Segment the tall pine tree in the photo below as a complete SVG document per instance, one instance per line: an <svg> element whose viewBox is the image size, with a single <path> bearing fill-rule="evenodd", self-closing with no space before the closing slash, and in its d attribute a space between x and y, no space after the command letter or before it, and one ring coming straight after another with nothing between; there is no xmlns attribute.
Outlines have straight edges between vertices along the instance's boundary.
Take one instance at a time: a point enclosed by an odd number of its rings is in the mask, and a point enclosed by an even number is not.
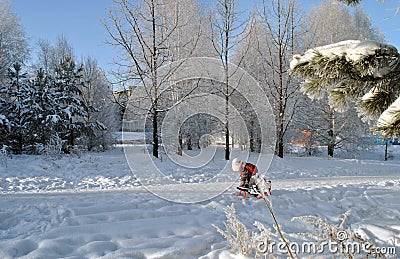
<svg viewBox="0 0 400 259"><path fill-rule="evenodd" d="M66 141L66 145L64 147L64 152L69 152L72 147L76 144L76 140L81 136L85 126L82 119L86 114L87 108L81 97L84 84L82 80L82 67L77 67L73 58L69 56L64 56L55 71L55 75L54 86L57 92L55 101L59 120L58 125L61 138Z"/></svg>
<svg viewBox="0 0 400 259"><path fill-rule="evenodd" d="M14 153L21 154L23 150L24 145L27 139L26 135L27 135L29 115L29 111L30 107L29 105L28 86L26 83L26 73L22 73L22 66L18 63L14 64L12 69L9 69L9 76L10 82L8 85L8 89L6 89L6 94L8 102L6 105L6 110L7 118L9 122L10 130L7 139L7 141Z"/></svg>
<svg viewBox="0 0 400 259"><path fill-rule="evenodd" d="M53 87L54 83L53 79L45 74L43 69L39 69L34 79L29 81L29 86L30 112L29 128L30 130L29 134L32 138L32 144L36 146L39 145L45 145L49 142L51 138L57 135L57 124L60 119L57 113L56 101L58 94L55 88Z"/></svg>

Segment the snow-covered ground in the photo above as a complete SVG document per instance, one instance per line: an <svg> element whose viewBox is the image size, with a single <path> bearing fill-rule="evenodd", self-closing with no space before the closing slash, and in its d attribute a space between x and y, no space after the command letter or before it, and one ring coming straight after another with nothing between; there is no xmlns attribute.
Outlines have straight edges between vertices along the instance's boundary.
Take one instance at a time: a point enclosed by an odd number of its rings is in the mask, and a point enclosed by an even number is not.
<svg viewBox="0 0 400 259"><path fill-rule="evenodd" d="M200 203L184 204L167 201L149 193L131 173L122 149L118 147L103 153L89 153L78 156L64 156L60 161L32 156L16 156L7 159L7 168L0 164L0 258L160 258L226 258L233 255L225 239L213 228L212 224L222 227L225 219L224 208L234 202L239 217L249 229L256 229L252 225L256 219L273 230L273 221L262 200L252 199L243 200L233 195L236 191L234 187L212 199ZM307 215L318 215L336 224L341 214L351 208L352 213L348 221L349 226L382 247L397 245L396 253L400 255L400 167L400 150L392 147L393 160L382 161L380 151L363 155L360 159L334 159L293 156L274 160L268 174L273 183L273 208L284 232L291 240L297 240L300 233L311 229L298 222L291 222L292 217ZM194 182L202 184L213 172L188 173L183 171L170 176L181 183L181 188L172 187L174 192L182 191L184 195L195 198L201 188L194 191L190 187ZM157 165L164 167L169 172L173 166L165 159ZM224 159L218 157L208 166L218 168ZM301 258L309 255L298 254Z"/></svg>

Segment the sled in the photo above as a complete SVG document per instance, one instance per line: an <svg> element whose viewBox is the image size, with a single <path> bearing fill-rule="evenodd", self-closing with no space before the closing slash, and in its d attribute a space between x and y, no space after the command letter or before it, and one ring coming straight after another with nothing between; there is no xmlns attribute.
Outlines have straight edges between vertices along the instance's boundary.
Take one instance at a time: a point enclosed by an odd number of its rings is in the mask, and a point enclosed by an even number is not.
<svg viewBox="0 0 400 259"><path fill-rule="evenodd" d="M248 187L237 187L237 188L239 191L238 197L243 195L243 198L246 199L248 194L259 199L263 197L260 192L256 184L254 184ZM268 196L272 195L271 190L272 190L271 181L268 181L269 186L267 191L264 192L264 196Z"/></svg>

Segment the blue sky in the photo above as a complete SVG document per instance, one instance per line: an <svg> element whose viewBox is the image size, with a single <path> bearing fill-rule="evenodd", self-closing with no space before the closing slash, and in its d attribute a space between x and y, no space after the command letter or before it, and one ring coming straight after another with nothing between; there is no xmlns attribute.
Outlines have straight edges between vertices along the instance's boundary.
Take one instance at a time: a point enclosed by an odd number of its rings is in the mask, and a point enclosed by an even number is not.
<svg viewBox="0 0 400 259"><path fill-rule="evenodd" d="M96 58L100 66L104 68L110 68L113 59L117 54L117 50L110 46L104 44L107 33L101 21L107 14L107 8L111 8L113 4L112 0L11 0L13 10L19 17L26 31L27 35L30 39L30 45L33 50L33 56L35 56L35 48L39 39L45 39L51 42L55 42L58 36L64 34L74 48L77 58L89 56ZM367 14L371 16L374 25L378 27L383 31L388 42L400 49L400 13L396 16L395 14L396 8L400 6L400 0L387 0L383 3L376 0L363 0L362 4ZM302 0L305 9L312 5L317 5L319 1L311 0ZM245 9L250 8L248 4L254 2L251 0L239 0L240 7ZM215 0L201 0L205 2L212 4Z"/></svg>
<svg viewBox="0 0 400 259"><path fill-rule="evenodd" d="M106 31L100 20L108 14L106 9L112 6L112 0L16 0L12 0L11 3L14 11L20 19L30 40L30 45L33 49L33 53L39 39L45 39L54 43L59 35L64 35L72 45L78 58L89 56L94 57L98 60L99 64L103 67L112 62L112 59L115 54L115 50L104 43L106 36Z"/></svg>

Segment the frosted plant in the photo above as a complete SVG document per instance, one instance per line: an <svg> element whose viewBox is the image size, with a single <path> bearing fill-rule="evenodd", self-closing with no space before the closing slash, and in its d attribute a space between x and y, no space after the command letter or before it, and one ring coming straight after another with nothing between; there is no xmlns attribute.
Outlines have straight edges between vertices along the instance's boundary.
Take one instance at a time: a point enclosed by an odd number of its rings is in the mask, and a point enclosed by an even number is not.
<svg viewBox="0 0 400 259"><path fill-rule="evenodd" d="M348 210L342 216L338 225L329 223L327 220L317 216L301 216L292 218L292 221L301 221L312 225L315 229L314 233L309 232L300 234L304 237L316 240L318 245L318 250L323 248L324 245L334 242L337 246L336 252L340 254L346 258L356 258L354 254L357 254L357 259L362 252L365 252L365 258L369 258L371 256L375 258L386 258L383 254L377 252L376 245L370 241L363 238L357 233L348 228L344 228L347 219L350 215L352 211ZM336 253L333 255L336 259Z"/></svg>
<svg viewBox="0 0 400 259"><path fill-rule="evenodd" d="M61 159L62 155L62 149L64 141L57 135L55 135L49 140L48 144L44 146L43 151L42 151L46 158L52 160L56 160Z"/></svg>
<svg viewBox="0 0 400 259"><path fill-rule="evenodd" d="M226 230L223 230L217 226L213 224L212 226L227 240L230 246L234 252L239 253L245 255L250 253L252 248L252 240L250 235L250 231L246 227L237 217L233 202L231 205L224 209L226 216L227 221L223 222Z"/></svg>
<svg viewBox="0 0 400 259"><path fill-rule="evenodd" d="M295 258L295 254L290 249L289 243L283 234L278 223L269 198L264 195L263 198L274 220L275 225L274 225L277 235L274 234L260 222L257 221L253 224L259 229L258 233L247 229L245 225L237 218L236 211L233 204L224 209L226 215L227 221L223 222L225 229L224 230L213 224L213 227L228 241L229 245L234 252L246 255L252 254L255 250L255 256L260 256L260 252L264 257L266 252L274 252L269 250L269 245L271 241L279 237L284 243L290 258ZM275 258L271 253L268 257Z"/></svg>
<svg viewBox="0 0 400 259"><path fill-rule="evenodd" d="M272 242L272 240L276 239L276 235L274 235L271 231L271 230L264 226L261 222L257 221L253 224L257 228L259 232L254 232L253 230L252 235L253 243L255 246L256 254L256 258L264 258L267 253L269 254L269 258L275 258L272 254L273 251L270 250Z"/></svg>

